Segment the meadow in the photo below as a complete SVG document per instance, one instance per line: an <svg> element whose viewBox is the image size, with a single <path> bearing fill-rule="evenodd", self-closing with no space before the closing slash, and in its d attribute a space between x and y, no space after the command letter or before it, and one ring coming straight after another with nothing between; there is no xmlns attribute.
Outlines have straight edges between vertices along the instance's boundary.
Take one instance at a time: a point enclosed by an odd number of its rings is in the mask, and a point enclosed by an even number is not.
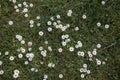
<svg viewBox="0 0 120 80"><path fill-rule="evenodd" d="M120 80L120 0L0 0L0 80Z"/></svg>

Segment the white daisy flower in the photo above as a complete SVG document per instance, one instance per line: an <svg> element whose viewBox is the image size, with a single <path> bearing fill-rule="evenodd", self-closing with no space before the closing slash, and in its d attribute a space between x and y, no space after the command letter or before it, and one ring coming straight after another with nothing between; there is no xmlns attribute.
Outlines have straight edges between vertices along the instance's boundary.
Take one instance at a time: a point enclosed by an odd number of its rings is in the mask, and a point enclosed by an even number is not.
<svg viewBox="0 0 120 80"><path fill-rule="evenodd" d="M83 67L86 68L87 68L87 64L83 64Z"/></svg>
<svg viewBox="0 0 120 80"><path fill-rule="evenodd" d="M31 68L32 73L34 70L35 72L35 68Z"/></svg>
<svg viewBox="0 0 120 80"><path fill-rule="evenodd" d="M11 61L15 60L14 59L14 56L10 56L9 59Z"/></svg>
<svg viewBox="0 0 120 80"><path fill-rule="evenodd" d="M3 75L4 74L4 70L0 70L0 75Z"/></svg>
<svg viewBox="0 0 120 80"><path fill-rule="evenodd" d="M97 51L95 50L93 50L92 53L93 55L97 55Z"/></svg>
<svg viewBox="0 0 120 80"><path fill-rule="evenodd" d="M66 42L64 41L62 41L62 46L66 46Z"/></svg>
<svg viewBox="0 0 120 80"><path fill-rule="evenodd" d="M45 74L44 77L46 80L48 77L48 75Z"/></svg>
<svg viewBox="0 0 120 80"><path fill-rule="evenodd" d="M105 1L101 1L101 4L104 5L105 5L106 2Z"/></svg>
<svg viewBox="0 0 120 80"><path fill-rule="evenodd" d="M31 28L34 27L33 23L32 25L31 23L29 27Z"/></svg>
<svg viewBox="0 0 120 80"><path fill-rule="evenodd" d="M60 15L56 15L57 19L60 19Z"/></svg>
<svg viewBox="0 0 120 80"><path fill-rule="evenodd" d="M79 27L75 27L75 31L78 31L79 29Z"/></svg>
<svg viewBox="0 0 120 80"><path fill-rule="evenodd" d="M24 0L23 5L27 5L27 2L25 1Z"/></svg>
<svg viewBox="0 0 120 80"><path fill-rule="evenodd" d="M30 7L33 7L33 5L34 4L30 3Z"/></svg>
<svg viewBox="0 0 120 80"><path fill-rule="evenodd" d="M22 3L21 5L19 2L18 7L22 7Z"/></svg>
<svg viewBox="0 0 120 80"><path fill-rule="evenodd" d="M21 54L18 54L18 58L23 58L23 54L19 53Z"/></svg>
<svg viewBox="0 0 120 80"><path fill-rule="evenodd" d="M42 23L37 23L38 28L41 24Z"/></svg>
<svg viewBox="0 0 120 80"><path fill-rule="evenodd" d="M24 8L23 11L24 13L28 12L28 8Z"/></svg>
<svg viewBox="0 0 120 80"><path fill-rule="evenodd" d="M48 50L51 51L52 51L52 47L50 46L48 46Z"/></svg>
<svg viewBox="0 0 120 80"><path fill-rule="evenodd" d="M34 21L32 20L29 21L30 24L34 24Z"/></svg>
<svg viewBox="0 0 120 80"><path fill-rule="evenodd" d="M40 18L40 16L37 16L36 19L39 20Z"/></svg>
<svg viewBox="0 0 120 80"><path fill-rule="evenodd" d="M28 42L28 45L29 47L32 46L33 43L32 42Z"/></svg>
<svg viewBox="0 0 120 80"><path fill-rule="evenodd" d="M69 50L71 52L75 51L74 50L74 47L70 47Z"/></svg>
<svg viewBox="0 0 120 80"><path fill-rule="evenodd" d="M39 31L39 35L42 36L44 35L43 31Z"/></svg>
<svg viewBox="0 0 120 80"><path fill-rule="evenodd" d="M101 48L101 44L97 44L97 48Z"/></svg>
<svg viewBox="0 0 120 80"><path fill-rule="evenodd" d="M52 30L51 26L50 28L49 26L47 30L49 31L47 32L49 32L53 31Z"/></svg>
<svg viewBox="0 0 120 80"><path fill-rule="evenodd" d="M84 13L82 16L83 19L86 19L87 17Z"/></svg>
<svg viewBox="0 0 120 80"><path fill-rule="evenodd" d="M28 17L28 16L27 12L24 16L24 17Z"/></svg>
<svg viewBox="0 0 120 80"><path fill-rule="evenodd" d="M8 23L9 25L13 25L13 21L9 21Z"/></svg>
<svg viewBox="0 0 120 80"><path fill-rule="evenodd" d="M90 74L92 72L89 70L87 70L87 74Z"/></svg>
<svg viewBox="0 0 120 80"><path fill-rule="evenodd" d="M9 55L9 52L7 51L6 50L5 55Z"/></svg>
<svg viewBox="0 0 120 80"><path fill-rule="evenodd" d="M52 25L52 23L53 22L49 21L48 20L47 25L51 26L49 25Z"/></svg>
<svg viewBox="0 0 120 80"><path fill-rule="evenodd" d="M84 78L86 76L83 74L81 74L81 78Z"/></svg>
<svg viewBox="0 0 120 80"><path fill-rule="evenodd" d="M99 60L97 60L97 65L101 65L101 61Z"/></svg>
<svg viewBox="0 0 120 80"><path fill-rule="evenodd" d="M105 28L108 29L110 26L107 24L105 24Z"/></svg>
<svg viewBox="0 0 120 80"><path fill-rule="evenodd" d="M45 51L41 51L41 55L44 57L48 56L47 55Z"/></svg>
<svg viewBox="0 0 120 80"><path fill-rule="evenodd" d="M25 41L23 40L22 39L21 44L25 44Z"/></svg>
<svg viewBox="0 0 120 80"><path fill-rule="evenodd" d="M81 74L84 70L83 68L80 68L80 69Z"/></svg>
<svg viewBox="0 0 120 80"><path fill-rule="evenodd" d="M30 63L27 61L24 62L25 66L26 65Z"/></svg>
<svg viewBox="0 0 120 80"><path fill-rule="evenodd" d="M43 49L42 45L41 47L40 45L39 50L42 51Z"/></svg>
<svg viewBox="0 0 120 80"><path fill-rule="evenodd" d="M63 50L62 48L59 48L58 51L59 52L61 53Z"/></svg>
<svg viewBox="0 0 120 80"><path fill-rule="evenodd" d="M18 78L20 76L16 73L14 73L13 76L13 78Z"/></svg>
<svg viewBox="0 0 120 80"><path fill-rule="evenodd" d="M16 68L13 72L17 74L19 74L21 72L17 69Z"/></svg>
<svg viewBox="0 0 120 80"><path fill-rule="evenodd" d="M63 78L63 74L59 74L59 78Z"/></svg>
<svg viewBox="0 0 120 80"><path fill-rule="evenodd" d="M100 21L99 23L98 21L97 26L100 27L101 25Z"/></svg>

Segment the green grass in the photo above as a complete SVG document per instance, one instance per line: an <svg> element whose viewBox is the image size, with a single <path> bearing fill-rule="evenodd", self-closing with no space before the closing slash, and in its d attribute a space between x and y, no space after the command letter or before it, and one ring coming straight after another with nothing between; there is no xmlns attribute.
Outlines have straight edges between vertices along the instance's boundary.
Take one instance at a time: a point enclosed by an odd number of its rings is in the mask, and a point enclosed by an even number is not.
<svg viewBox="0 0 120 80"><path fill-rule="evenodd" d="M2 54L0 58L3 62L3 64L0 68L4 70L5 71L4 75L0 76L0 80L42 80L44 74L48 74L49 77L48 80L59 80L58 76L61 72L64 76L62 80L120 80L120 26L120 1L118 0L107 0L105 5L101 5L101 0L28 0L28 2L32 2L34 5L34 7L29 9L29 13L28 11L29 17L24 19L23 14L17 13L15 12L13 8L13 4L7 0L0 0L1 7L0 10L0 51ZM76 41L78 41L79 40L83 42L83 47L79 50L82 50L86 52L96 47L96 44L100 43L103 47L98 50L98 53L97 58L103 60L107 59L106 64L104 65L98 66L94 63L89 63L91 62L87 61L87 57L85 58L79 58L76 53L78 51L76 48L75 52L69 52L68 49L69 47L74 45ZM23 36L23 38L26 42L31 41L33 42L32 50L35 55L35 57L32 62L30 62L27 66L23 65L24 60L27 60L24 58L25 59L20 59L16 58L13 62L9 61L9 57L11 55L17 56L17 54L20 54L15 50L21 47L27 48L27 44L23 45L21 45L16 39L14 35L19 34ZM61 32L60 30L54 29L52 33L47 32L47 21L49 21L51 16L56 16L57 14L61 15L61 20L63 25L68 23L71 25L70 29L66 30L66 32ZM60 40L62 34L69 34L70 36L71 41L67 46L62 49L64 49L62 53L58 53L57 48L61 47L61 38ZM40 51L38 49L39 46L43 46L45 50L46 48L47 50L47 45L43 44L46 39L50 42L49 43L48 45L52 46L53 50L53 52L49 52L47 57L45 58L44 58L40 55ZM87 67L91 70L92 74L88 75L83 79L80 78L80 75L79 68L81 68L83 63L87 63L89 66ZM34 22L40 22L35 19L39 14L41 17L40 21L41 25L40 27L35 26L32 28L29 27L29 20L32 19L36 21ZM20 77L17 79L13 79L12 74L13 76L13 70L15 69L19 69L20 71ZM47 66L49 62L52 62L56 64L55 68L51 69L47 67ZM31 72L29 69L33 67L40 69L38 73ZM71 17L67 17L67 11L72 8L73 13ZM45 34L46 35L41 38L39 37L38 33L41 29ZM14 23L12 26L8 25L8 20L12 20ZM82 17L83 13L87 15L87 19L83 20ZM105 29L104 27L105 24L109 24L111 28ZM78 26L80 30L77 32L74 31L74 27ZM9 56L4 56L5 51L9 51ZM99 27L95 24L98 22L101 22L101 27ZM44 61L44 65L40 65L40 61ZM17 2L22 2L25 0L20 0Z"/></svg>

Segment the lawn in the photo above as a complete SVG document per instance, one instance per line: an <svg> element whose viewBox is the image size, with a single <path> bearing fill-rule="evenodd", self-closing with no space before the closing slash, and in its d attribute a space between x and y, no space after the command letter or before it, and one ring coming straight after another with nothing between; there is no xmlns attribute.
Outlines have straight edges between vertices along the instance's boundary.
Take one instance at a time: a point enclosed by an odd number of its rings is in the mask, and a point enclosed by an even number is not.
<svg viewBox="0 0 120 80"><path fill-rule="evenodd" d="M0 0L0 80L120 80L120 0Z"/></svg>

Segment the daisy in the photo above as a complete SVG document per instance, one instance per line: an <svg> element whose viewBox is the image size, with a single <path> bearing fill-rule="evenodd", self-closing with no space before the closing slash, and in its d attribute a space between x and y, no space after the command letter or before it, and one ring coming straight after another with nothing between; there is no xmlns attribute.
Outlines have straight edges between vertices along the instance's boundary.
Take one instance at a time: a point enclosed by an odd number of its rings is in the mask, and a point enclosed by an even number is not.
<svg viewBox="0 0 120 80"><path fill-rule="evenodd" d="M13 78L18 78L19 76L16 72L14 75L13 73Z"/></svg>
<svg viewBox="0 0 120 80"><path fill-rule="evenodd" d="M71 52L75 51L74 50L74 47L70 47L69 50Z"/></svg>
<svg viewBox="0 0 120 80"><path fill-rule="evenodd" d="M51 46L48 46L48 50L51 51L52 51L52 50Z"/></svg>
<svg viewBox="0 0 120 80"><path fill-rule="evenodd" d="M47 24L48 25L50 26L52 23L51 21L48 21Z"/></svg>
<svg viewBox="0 0 120 80"><path fill-rule="evenodd" d="M48 77L48 75L45 74L44 77L46 80Z"/></svg>
<svg viewBox="0 0 120 80"><path fill-rule="evenodd" d="M32 48L28 48L29 53L31 50L32 52Z"/></svg>
<svg viewBox="0 0 120 80"><path fill-rule="evenodd" d="M27 51L23 48L21 48L21 52L24 53Z"/></svg>
<svg viewBox="0 0 120 80"><path fill-rule="evenodd" d="M13 25L13 21L9 21L8 23L9 25Z"/></svg>
<svg viewBox="0 0 120 80"><path fill-rule="evenodd" d="M101 48L101 44L97 44L97 48Z"/></svg>
<svg viewBox="0 0 120 80"><path fill-rule="evenodd" d="M97 55L97 51L95 50L93 50L92 53L93 55Z"/></svg>
<svg viewBox="0 0 120 80"><path fill-rule="evenodd" d="M47 55L45 51L41 51L41 55L44 57L48 56Z"/></svg>
<svg viewBox="0 0 120 80"><path fill-rule="evenodd" d="M20 53L19 55L18 53L18 58L22 58L23 56L24 55Z"/></svg>
<svg viewBox="0 0 120 80"><path fill-rule="evenodd" d="M28 12L28 10L29 9L25 8L23 10L24 13Z"/></svg>
<svg viewBox="0 0 120 80"><path fill-rule="evenodd" d="M97 26L100 27L101 25L100 21L99 23L98 21Z"/></svg>
<svg viewBox="0 0 120 80"><path fill-rule="evenodd" d="M21 10L17 9L16 8L16 12L19 12Z"/></svg>
<svg viewBox="0 0 120 80"><path fill-rule="evenodd" d="M27 61L25 61L24 64L26 65L30 62Z"/></svg>
<svg viewBox="0 0 120 80"><path fill-rule="evenodd" d="M86 68L87 68L87 64L83 64L83 67Z"/></svg>
<svg viewBox="0 0 120 80"><path fill-rule="evenodd" d="M29 21L30 24L34 24L34 21L32 20Z"/></svg>
<svg viewBox="0 0 120 80"><path fill-rule="evenodd" d="M59 74L59 78L63 78L63 74Z"/></svg>
<svg viewBox="0 0 120 80"><path fill-rule="evenodd" d="M57 19L60 19L60 15L56 15Z"/></svg>
<svg viewBox="0 0 120 80"><path fill-rule="evenodd" d="M81 74L81 78L84 78L86 76L83 74Z"/></svg>
<svg viewBox="0 0 120 80"><path fill-rule="evenodd" d="M86 19L87 18L85 14L83 14L82 17L84 19Z"/></svg>
<svg viewBox="0 0 120 80"><path fill-rule="evenodd" d="M38 28L41 24L39 23L37 23Z"/></svg>
<svg viewBox="0 0 120 80"><path fill-rule="evenodd" d="M43 31L39 31L39 35L42 36L44 35Z"/></svg>
<svg viewBox="0 0 120 80"><path fill-rule="evenodd" d="M15 60L14 59L14 56L10 56L9 59L11 61Z"/></svg>
<svg viewBox="0 0 120 80"><path fill-rule="evenodd" d="M105 24L105 28L108 29L110 26L107 24Z"/></svg>
<svg viewBox="0 0 120 80"><path fill-rule="evenodd" d="M105 5L105 1L101 1L101 4L104 5Z"/></svg>
<svg viewBox="0 0 120 80"><path fill-rule="evenodd" d="M64 41L62 41L62 46L66 46L66 42Z"/></svg>
<svg viewBox="0 0 120 80"><path fill-rule="evenodd" d="M75 31L78 31L79 29L79 27L75 27Z"/></svg>
<svg viewBox="0 0 120 80"><path fill-rule="evenodd" d="M59 48L58 51L59 52L61 53L63 50L62 48Z"/></svg>
<svg viewBox="0 0 120 80"><path fill-rule="evenodd" d="M28 16L27 12L24 16L24 17L28 17Z"/></svg>
<svg viewBox="0 0 120 80"><path fill-rule="evenodd" d="M49 32L53 31L52 30L51 26L50 28L49 26L47 30L49 31L47 32Z"/></svg>
<svg viewBox="0 0 120 80"><path fill-rule="evenodd" d="M72 10L68 10L69 13L72 13Z"/></svg>
<svg viewBox="0 0 120 80"><path fill-rule="evenodd" d="M92 72L89 70L87 70L87 74L90 74Z"/></svg>
<svg viewBox="0 0 120 80"><path fill-rule="evenodd" d="M16 69L12 72L19 74L21 72L17 69Z"/></svg>
<svg viewBox="0 0 120 80"><path fill-rule="evenodd" d="M42 51L43 49L42 45L41 47L40 45L39 50Z"/></svg>
<svg viewBox="0 0 120 80"><path fill-rule="evenodd" d="M48 44L48 43L47 39L44 43L47 44Z"/></svg>
<svg viewBox="0 0 120 80"><path fill-rule="evenodd" d="M33 23L32 25L31 23L29 27L31 28L34 27Z"/></svg>
<svg viewBox="0 0 120 80"><path fill-rule="evenodd" d="M31 68L32 73L34 70L35 72L35 68Z"/></svg>
<svg viewBox="0 0 120 80"><path fill-rule="evenodd" d="M34 4L30 3L30 7L33 7L33 5Z"/></svg>
<svg viewBox="0 0 120 80"><path fill-rule="evenodd" d="M97 60L97 65L101 65L101 61L99 60Z"/></svg>
<svg viewBox="0 0 120 80"><path fill-rule="evenodd" d="M22 7L22 3L21 5L19 2L18 7Z"/></svg>
<svg viewBox="0 0 120 80"><path fill-rule="evenodd" d="M73 16L71 15L73 14L68 12L67 15L68 17Z"/></svg>
<svg viewBox="0 0 120 80"><path fill-rule="evenodd" d="M28 42L28 45L29 47L32 46L33 43L32 42Z"/></svg>
<svg viewBox="0 0 120 80"><path fill-rule="evenodd" d="M7 51L6 50L5 55L9 55L9 52Z"/></svg>
<svg viewBox="0 0 120 80"><path fill-rule="evenodd" d="M40 18L40 16L37 16L36 19L39 20Z"/></svg>
<svg viewBox="0 0 120 80"><path fill-rule="evenodd" d="M23 5L27 5L27 2L23 2Z"/></svg>
<svg viewBox="0 0 120 80"><path fill-rule="evenodd" d="M16 5L14 5L14 9L17 9L19 7Z"/></svg>
<svg viewBox="0 0 120 80"><path fill-rule="evenodd" d="M0 75L3 75L4 73L4 71L2 70L0 70Z"/></svg>
<svg viewBox="0 0 120 80"><path fill-rule="evenodd" d="M25 41L23 40L22 39L21 44L25 44Z"/></svg>

